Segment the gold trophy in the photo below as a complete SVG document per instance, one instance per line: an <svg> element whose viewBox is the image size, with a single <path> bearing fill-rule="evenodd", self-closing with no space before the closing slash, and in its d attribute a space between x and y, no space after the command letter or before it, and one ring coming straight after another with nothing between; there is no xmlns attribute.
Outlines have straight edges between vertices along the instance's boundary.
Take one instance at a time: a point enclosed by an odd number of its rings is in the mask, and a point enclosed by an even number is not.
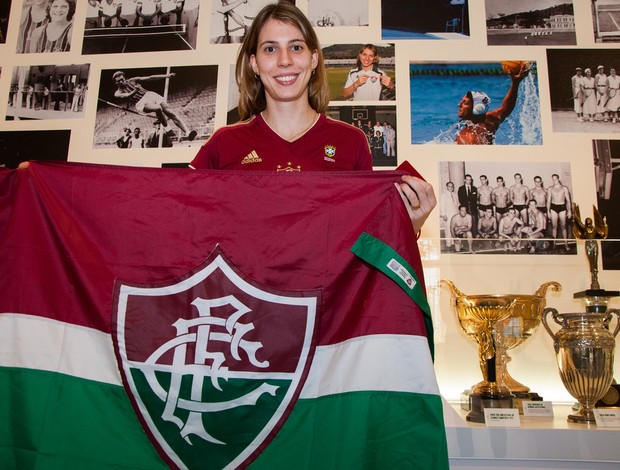
<svg viewBox="0 0 620 470"><path fill-rule="evenodd" d="M478 344L479 359L483 380L472 387L469 396L469 410L467 421L484 422L484 408L513 408L517 400L541 398L530 392L530 388L513 379L507 371L507 365L510 360L508 351L523 343L536 329L540 323L541 312L545 305L545 295L549 286L558 292L562 287L556 282L548 282L541 285L534 295L464 295L451 281L444 280L440 282L449 287L452 293L451 302L463 331Z"/></svg>
<svg viewBox="0 0 620 470"><path fill-rule="evenodd" d="M573 233L575 238L585 240L585 247L591 275L591 290L600 290L600 285L598 279L598 255L599 251L597 239L605 239L608 235L608 226L606 222L606 218L601 215L597 208L593 206L594 221L588 217L582 222L578 204L573 204L574 218Z"/></svg>
<svg viewBox="0 0 620 470"><path fill-rule="evenodd" d="M616 309L608 309L608 304L611 299L620 295L619 291L609 291L601 288L598 279L598 239L607 238L608 230L606 220L594 206L594 221L589 217L582 223L578 205L574 203L575 224L573 230L575 237L585 241L586 254L590 270L591 280L590 289L575 293L573 297L584 300L586 312L560 314L556 309L550 308L545 309L542 318L543 325L553 339L557 362L562 382L572 396L576 398L580 405L578 412L568 416L568 421L582 423L595 423L593 409L596 403L611 392L616 396L619 389L613 383L613 369L615 342L615 337L620 330L620 315ZM561 328L556 334L550 328L547 319L548 313ZM612 334L608 329L613 313L618 317L615 330Z"/></svg>

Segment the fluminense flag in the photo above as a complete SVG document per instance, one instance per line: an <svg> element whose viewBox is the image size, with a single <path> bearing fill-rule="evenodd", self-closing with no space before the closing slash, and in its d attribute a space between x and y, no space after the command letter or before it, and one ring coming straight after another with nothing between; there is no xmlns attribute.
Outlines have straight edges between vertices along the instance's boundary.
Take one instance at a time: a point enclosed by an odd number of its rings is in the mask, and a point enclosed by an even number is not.
<svg viewBox="0 0 620 470"><path fill-rule="evenodd" d="M403 171L318 173L256 173L119 167L99 165L33 162L28 170L0 171L0 467L4 469L155 469L159 468L346 469L445 469L448 463L441 402L432 363L432 330L417 244L406 212L395 186Z"/></svg>

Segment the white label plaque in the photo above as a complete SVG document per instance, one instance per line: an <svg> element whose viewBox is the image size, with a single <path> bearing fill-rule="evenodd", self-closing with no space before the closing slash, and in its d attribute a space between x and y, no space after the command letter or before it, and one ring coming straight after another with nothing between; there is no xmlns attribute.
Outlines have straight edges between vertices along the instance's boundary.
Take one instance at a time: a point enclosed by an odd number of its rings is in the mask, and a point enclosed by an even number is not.
<svg viewBox="0 0 620 470"><path fill-rule="evenodd" d="M518 408L485 408L484 410L485 422L486 426L493 427L521 427Z"/></svg>
<svg viewBox="0 0 620 470"><path fill-rule="evenodd" d="M523 415L527 417L552 417L555 415L553 413L552 402L548 401L522 401L523 411Z"/></svg>
<svg viewBox="0 0 620 470"><path fill-rule="evenodd" d="M620 409L614 408L599 408L593 410L595 418L596 425L599 427L620 427Z"/></svg>

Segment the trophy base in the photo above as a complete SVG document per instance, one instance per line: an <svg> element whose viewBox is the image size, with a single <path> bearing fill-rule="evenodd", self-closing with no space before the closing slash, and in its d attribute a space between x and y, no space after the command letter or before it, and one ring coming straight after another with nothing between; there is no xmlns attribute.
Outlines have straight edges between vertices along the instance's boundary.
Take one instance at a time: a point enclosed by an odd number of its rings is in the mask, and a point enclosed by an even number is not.
<svg viewBox="0 0 620 470"><path fill-rule="evenodd" d="M591 313L603 313L607 312L608 304L611 298L620 296L620 291L611 291L603 289L587 289L587 290L574 293L573 297L576 299L582 299L586 306L586 312Z"/></svg>
<svg viewBox="0 0 620 470"><path fill-rule="evenodd" d="M584 423L588 424L590 423L594 424L596 421L593 412L587 413L581 411L581 410L577 413L568 415L567 420L568 422L579 423Z"/></svg>
<svg viewBox="0 0 620 470"><path fill-rule="evenodd" d="M603 289L586 289L586 290L574 293L574 298L595 297L615 297L620 296L620 291L611 291Z"/></svg>
<svg viewBox="0 0 620 470"><path fill-rule="evenodd" d="M480 423L485 423L484 410L486 408L513 408L513 398L511 395L481 394L473 393L469 395L470 410L466 417L467 422L468 421Z"/></svg>
<svg viewBox="0 0 620 470"><path fill-rule="evenodd" d="M520 415L523 415L523 408L522 401L543 401L543 399L540 395L535 392L514 392L513 390L512 394L514 395L513 402L513 407L518 409Z"/></svg>

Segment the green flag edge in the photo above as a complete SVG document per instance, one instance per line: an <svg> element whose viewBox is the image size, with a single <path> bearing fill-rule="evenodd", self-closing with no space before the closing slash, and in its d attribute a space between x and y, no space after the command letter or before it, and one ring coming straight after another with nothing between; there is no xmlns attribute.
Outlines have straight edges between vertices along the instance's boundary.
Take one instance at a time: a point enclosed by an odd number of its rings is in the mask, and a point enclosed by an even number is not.
<svg viewBox="0 0 620 470"><path fill-rule="evenodd" d="M378 269L398 284L412 299L422 310L424 323L431 356L434 361L434 351L433 326L430 307L427 300L426 296L415 270L393 249L385 243L364 231L351 248L351 252L361 259Z"/></svg>

